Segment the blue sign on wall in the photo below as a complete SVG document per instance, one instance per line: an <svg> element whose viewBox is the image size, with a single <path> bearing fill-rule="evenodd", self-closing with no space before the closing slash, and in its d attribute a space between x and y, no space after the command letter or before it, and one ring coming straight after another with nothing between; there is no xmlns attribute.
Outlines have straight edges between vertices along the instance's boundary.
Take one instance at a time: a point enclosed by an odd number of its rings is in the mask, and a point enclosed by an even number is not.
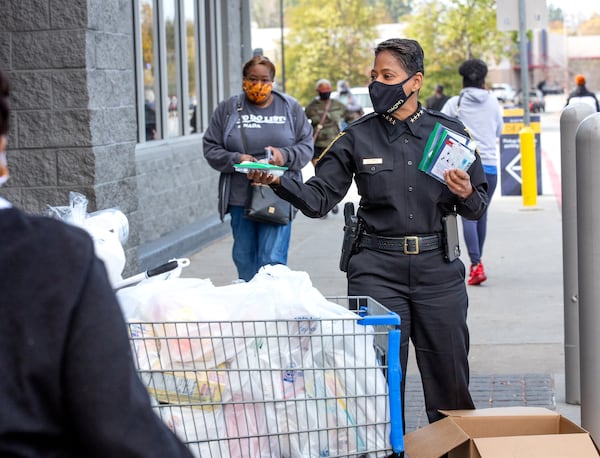
<svg viewBox="0 0 600 458"><path fill-rule="evenodd" d="M520 152L520 142L519 133L524 126L524 117L522 109L511 108L504 110L504 125L503 132L500 138L500 173L501 195L521 195L522 182ZM534 130L537 188L537 194L542 195L541 166L541 145L540 138L541 128L539 115L530 115L530 128Z"/></svg>

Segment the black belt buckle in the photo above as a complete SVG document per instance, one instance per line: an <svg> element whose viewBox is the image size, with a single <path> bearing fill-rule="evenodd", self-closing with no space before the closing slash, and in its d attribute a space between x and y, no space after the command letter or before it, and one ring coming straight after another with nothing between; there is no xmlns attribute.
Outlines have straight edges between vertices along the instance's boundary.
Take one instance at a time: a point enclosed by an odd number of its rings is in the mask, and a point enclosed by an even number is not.
<svg viewBox="0 0 600 458"><path fill-rule="evenodd" d="M405 236L404 238L404 242L403 246L404 250L404 254L419 254L419 238L416 236Z"/></svg>

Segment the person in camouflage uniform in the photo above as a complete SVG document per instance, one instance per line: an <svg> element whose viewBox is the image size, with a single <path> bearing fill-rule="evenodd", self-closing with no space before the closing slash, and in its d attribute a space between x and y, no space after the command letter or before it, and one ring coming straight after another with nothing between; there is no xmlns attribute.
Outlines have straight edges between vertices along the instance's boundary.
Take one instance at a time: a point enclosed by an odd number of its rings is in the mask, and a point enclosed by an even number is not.
<svg viewBox="0 0 600 458"><path fill-rule="evenodd" d="M352 115L344 104L338 100L331 98L332 86L328 80L324 79L320 79L317 83L316 88L318 95L305 107L305 112L313 127L314 152L312 162L315 167L318 160L332 140L336 138L341 129L342 121L351 121Z"/></svg>

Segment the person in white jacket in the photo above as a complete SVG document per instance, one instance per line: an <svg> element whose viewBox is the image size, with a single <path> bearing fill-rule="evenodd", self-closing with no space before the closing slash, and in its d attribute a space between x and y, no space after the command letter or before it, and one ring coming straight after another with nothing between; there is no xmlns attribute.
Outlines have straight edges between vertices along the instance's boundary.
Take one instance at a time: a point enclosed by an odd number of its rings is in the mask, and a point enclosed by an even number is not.
<svg viewBox="0 0 600 458"><path fill-rule="evenodd" d="M469 59L462 63L458 70L463 79L463 88L458 96L451 97L442 108L442 113L459 118L467 128L476 143L488 183L488 201L490 204L497 184L498 172L498 139L502 133L503 125L503 117L502 110L494 94L485 88L485 78L487 74L487 65L481 59ZM483 264L481 260L487 229L487 210L478 221L462 218L463 232L471 264L468 285L479 285L487 279Z"/></svg>

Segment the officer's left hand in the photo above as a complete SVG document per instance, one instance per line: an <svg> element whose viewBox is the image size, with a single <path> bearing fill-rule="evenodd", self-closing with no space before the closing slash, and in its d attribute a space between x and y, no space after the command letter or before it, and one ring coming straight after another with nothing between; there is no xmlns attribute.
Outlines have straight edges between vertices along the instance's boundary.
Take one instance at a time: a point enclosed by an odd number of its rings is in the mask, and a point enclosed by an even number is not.
<svg viewBox="0 0 600 458"><path fill-rule="evenodd" d="M465 171L458 169L450 169L444 172L444 178L449 189L453 193L459 197L464 200L470 196L474 191L470 181L470 176Z"/></svg>

